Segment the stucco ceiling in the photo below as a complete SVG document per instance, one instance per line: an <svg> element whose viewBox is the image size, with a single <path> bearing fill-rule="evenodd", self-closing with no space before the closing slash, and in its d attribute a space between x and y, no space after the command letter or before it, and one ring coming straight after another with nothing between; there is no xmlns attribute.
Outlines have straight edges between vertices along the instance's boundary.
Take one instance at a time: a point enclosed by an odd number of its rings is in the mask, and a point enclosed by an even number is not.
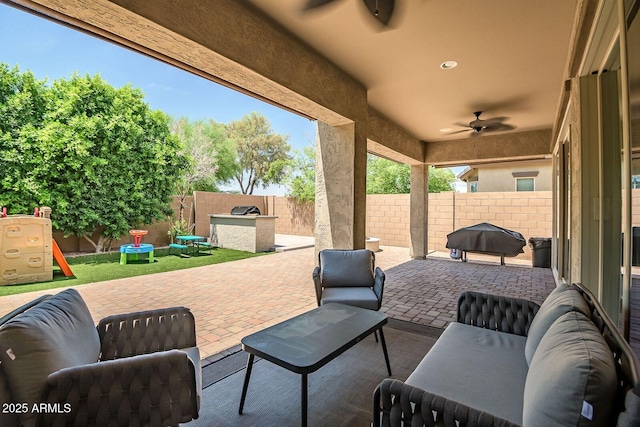
<svg viewBox="0 0 640 427"><path fill-rule="evenodd" d="M576 0L482 0L396 0L396 12L390 28L384 29L368 14L362 0L339 0L315 10L302 12L306 0L248 0L255 6L351 75L367 88L369 104L421 140L428 141L468 138L471 132L449 134L439 129L451 128L455 131L465 129L455 123L468 123L474 119L473 111L483 111L482 118L507 117L504 123L514 126L514 130L503 133L552 128L561 93L576 5ZM460 65L450 70L441 70L440 63L454 59Z"/></svg>

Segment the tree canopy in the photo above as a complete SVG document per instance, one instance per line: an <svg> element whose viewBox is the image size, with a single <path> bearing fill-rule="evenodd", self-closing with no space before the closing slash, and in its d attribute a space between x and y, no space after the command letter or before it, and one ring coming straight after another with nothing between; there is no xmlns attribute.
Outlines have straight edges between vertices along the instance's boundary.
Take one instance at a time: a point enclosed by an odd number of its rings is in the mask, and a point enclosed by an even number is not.
<svg viewBox="0 0 640 427"><path fill-rule="evenodd" d="M43 166L41 161L42 155L42 149L36 138L36 134L44 118L46 110L46 86L44 81L37 80L31 72L20 73L18 67L11 69L5 64L0 64L0 172L0 206L10 207L12 212L31 212L33 208L41 203L43 188L39 175Z"/></svg>
<svg viewBox="0 0 640 427"><path fill-rule="evenodd" d="M450 169L446 168L436 168L432 166L429 166L429 183L428 187L430 193L436 193L443 192L454 191L454 187L456 179L455 174Z"/></svg>
<svg viewBox="0 0 640 427"><path fill-rule="evenodd" d="M307 146L301 151L296 150L290 164L290 169L288 177L285 181L285 185L287 188L287 196L295 198L299 201L304 202L311 202L315 200L315 195L316 151L314 146Z"/></svg>
<svg viewBox="0 0 640 427"><path fill-rule="evenodd" d="M367 165L367 194L401 194L410 192L410 166L375 156L369 154ZM428 191L431 193L453 191L456 178L454 174L450 169L444 168L436 168L429 165L428 172L429 176Z"/></svg>
<svg viewBox="0 0 640 427"><path fill-rule="evenodd" d="M368 155L367 164L367 179L366 188L367 194L398 194L410 192L410 166L371 155Z"/></svg>
<svg viewBox="0 0 640 427"><path fill-rule="evenodd" d="M289 151L290 147L288 143L289 136L274 133L268 120L260 113L252 112L239 120L230 122L227 126L228 137L235 143L237 156L236 161L237 168L235 171L234 176L240 187L243 194L252 194L256 186L260 185L264 188L270 184L281 183L285 177L288 163L290 159Z"/></svg>
<svg viewBox="0 0 640 427"><path fill-rule="evenodd" d="M368 155L367 164L367 194L401 194L410 193L410 166L392 161L372 155ZM302 201L315 201L315 148L311 146L304 148L302 152L296 151L290 165L291 173L285 184L288 190L287 195ZM433 193L449 191L453 191L453 185L456 179L454 173L449 169L429 166L429 192Z"/></svg>
<svg viewBox="0 0 640 427"><path fill-rule="evenodd" d="M54 229L85 238L99 251L107 249L112 239L118 238L132 228L165 218L170 212L170 198L188 160L181 153L181 142L169 131L169 117L160 111L153 111L143 100L143 92L128 85L121 88L112 87L98 76L73 75L68 79L60 79L49 85L35 79L29 72L21 74L18 69L0 65L0 124L0 165L4 173L1 179L0 205L9 206L12 213L26 213L32 211L34 206L46 205L52 207L52 224ZM97 230L100 235L98 241L93 241L91 235Z"/></svg>

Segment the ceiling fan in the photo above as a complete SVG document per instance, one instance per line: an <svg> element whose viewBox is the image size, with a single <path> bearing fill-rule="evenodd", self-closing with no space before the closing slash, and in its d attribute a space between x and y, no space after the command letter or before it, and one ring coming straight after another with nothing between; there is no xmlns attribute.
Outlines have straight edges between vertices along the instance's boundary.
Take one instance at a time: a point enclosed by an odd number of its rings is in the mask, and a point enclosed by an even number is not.
<svg viewBox="0 0 640 427"><path fill-rule="evenodd" d="M388 26L394 12L395 0L362 0L366 7L373 17L383 25ZM304 10L309 10L317 8L336 1L337 0L307 0Z"/></svg>
<svg viewBox="0 0 640 427"><path fill-rule="evenodd" d="M449 133L454 134L471 131L473 136L478 136L480 132L513 130L515 127L509 124L503 123L509 117L496 117L485 120L479 118L483 111L477 111L473 113L475 115L475 119L467 124L463 123L456 123L456 125L465 127L466 129Z"/></svg>

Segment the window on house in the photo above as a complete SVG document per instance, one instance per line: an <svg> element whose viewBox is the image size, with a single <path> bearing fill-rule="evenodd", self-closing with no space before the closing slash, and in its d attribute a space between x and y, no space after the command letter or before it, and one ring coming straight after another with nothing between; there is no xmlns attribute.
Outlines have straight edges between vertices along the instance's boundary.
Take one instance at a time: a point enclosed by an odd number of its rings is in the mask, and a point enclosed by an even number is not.
<svg viewBox="0 0 640 427"><path fill-rule="evenodd" d="M470 192L474 193L477 192L478 192L478 182L476 181L470 183Z"/></svg>
<svg viewBox="0 0 640 427"><path fill-rule="evenodd" d="M633 175L632 178L632 188L635 189L640 189L640 175Z"/></svg>
<svg viewBox="0 0 640 427"><path fill-rule="evenodd" d="M516 191L534 191L535 189L535 178L516 178Z"/></svg>

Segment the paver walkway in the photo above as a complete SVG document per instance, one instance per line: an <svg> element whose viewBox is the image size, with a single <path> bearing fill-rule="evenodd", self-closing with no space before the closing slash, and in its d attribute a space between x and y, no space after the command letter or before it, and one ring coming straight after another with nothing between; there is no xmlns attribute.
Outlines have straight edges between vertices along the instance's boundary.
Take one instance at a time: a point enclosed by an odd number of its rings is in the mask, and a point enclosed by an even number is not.
<svg viewBox="0 0 640 427"><path fill-rule="evenodd" d="M316 261L312 247L238 261L164 273L88 284L76 287L85 299L95 321L112 314L182 305L190 308L196 317L197 341L203 358L237 345L244 336L314 308L316 303L312 274ZM549 270L461 262L435 259L410 260L408 248L382 247L383 251L376 253L376 262L387 274L382 310L393 317L439 327L451 320L455 311L454 303L461 289L500 289L509 295L514 290L518 296L543 297L543 292L537 293L539 289L552 290L553 279ZM0 297L0 313L4 314L45 293L58 293L60 289Z"/></svg>

